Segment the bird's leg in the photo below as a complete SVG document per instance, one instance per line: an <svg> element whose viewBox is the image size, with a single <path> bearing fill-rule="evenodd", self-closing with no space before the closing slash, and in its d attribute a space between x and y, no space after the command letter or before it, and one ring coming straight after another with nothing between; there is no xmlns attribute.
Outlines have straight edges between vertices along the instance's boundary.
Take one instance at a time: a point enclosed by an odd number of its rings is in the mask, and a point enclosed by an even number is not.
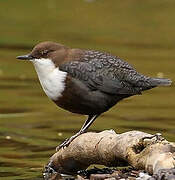
<svg viewBox="0 0 175 180"><path fill-rule="evenodd" d="M90 126L95 120L99 115L100 114L96 115L89 115L87 119L81 128L80 131L84 133Z"/></svg>
<svg viewBox="0 0 175 180"><path fill-rule="evenodd" d="M56 147L56 151L57 151L63 147L63 148L68 146L74 139L85 132L95 120L99 115L99 114L97 115L89 115L87 119L81 128L80 131L71 137L67 139L62 143L60 145Z"/></svg>

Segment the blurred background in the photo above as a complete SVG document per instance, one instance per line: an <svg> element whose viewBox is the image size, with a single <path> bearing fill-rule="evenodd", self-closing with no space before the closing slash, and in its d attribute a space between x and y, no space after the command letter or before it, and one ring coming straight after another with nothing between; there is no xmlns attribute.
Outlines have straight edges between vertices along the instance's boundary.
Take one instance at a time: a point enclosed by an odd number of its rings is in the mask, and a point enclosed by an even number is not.
<svg viewBox="0 0 175 180"><path fill-rule="evenodd" d="M127 0L123 1L115 0L36 0L25 1L15 0L1 0L0 3L0 145L0 179L6 180L11 179L42 179L42 172L44 165L48 162L48 158L55 152L55 147L67 137L69 137L79 130L86 117L67 112L59 108L47 98L40 86L37 76L31 63L16 60L16 56L28 53L34 45L42 41L48 40L58 42L73 47L106 51L119 56L130 63L140 72L150 76L175 79L175 25L174 21L175 17L175 2L171 0L148 0L144 1L136 0ZM154 133L159 132L170 141L175 141L175 100L174 85L170 87L163 87L144 92L142 96L134 96L123 101L104 114L91 126L90 130L97 132L106 129L114 129L118 134L130 130L139 130L150 133Z"/></svg>

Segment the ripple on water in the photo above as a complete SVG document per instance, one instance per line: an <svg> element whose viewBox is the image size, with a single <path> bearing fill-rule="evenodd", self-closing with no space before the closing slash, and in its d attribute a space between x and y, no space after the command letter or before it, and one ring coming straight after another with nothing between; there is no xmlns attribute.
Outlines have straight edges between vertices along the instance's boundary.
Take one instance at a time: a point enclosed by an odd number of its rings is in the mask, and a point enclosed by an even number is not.
<svg viewBox="0 0 175 180"><path fill-rule="evenodd" d="M23 108L1 108L0 106L0 118L7 118L22 117L27 116L33 114L31 115L36 114L40 114L37 112L34 113L31 109Z"/></svg>
<svg viewBox="0 0 175 180"><path fill-rule="evenodd" d="M19 176L20 174L21 173L13 172L1 172L0 175L0 177L10 177ZM1 162L0 165L1 167Z"/></svg>
<svg viewBox="0 0 175 180"><path fill-rule="evenodd" d="M1 106L0 110L0 114L7 114L20 113L30 112L31 110L30 109L22 108L2 108Z"/></svg>

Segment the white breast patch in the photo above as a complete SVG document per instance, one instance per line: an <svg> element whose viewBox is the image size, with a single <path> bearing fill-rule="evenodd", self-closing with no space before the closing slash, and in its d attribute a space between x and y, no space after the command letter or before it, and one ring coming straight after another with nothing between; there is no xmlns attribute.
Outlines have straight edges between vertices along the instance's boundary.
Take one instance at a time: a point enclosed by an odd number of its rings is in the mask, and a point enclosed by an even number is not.
<svg viewBox="0 0 175 180"><path fill-rule="evenodd" d="M40 81L42 87L48 97L53 100L58 100L59 97L62 96L62 92L64 91L65 87L65 82L67 74L66 72L60 71L58 67L55 67L55 64L49 59L36 59L32 61L34 65Z"/></svg>

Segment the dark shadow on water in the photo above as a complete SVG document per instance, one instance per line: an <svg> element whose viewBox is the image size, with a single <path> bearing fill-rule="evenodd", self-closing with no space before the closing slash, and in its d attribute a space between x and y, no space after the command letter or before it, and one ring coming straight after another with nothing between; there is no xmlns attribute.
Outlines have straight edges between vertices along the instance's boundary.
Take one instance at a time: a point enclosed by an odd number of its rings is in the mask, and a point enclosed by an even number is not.
<svg viewBox="0 0 175 180"><path fill-rule="evenodd" d="M10 177L19 176L20 174L21 173L13 172L0 172L0 177ZM1 167L1 162L0 165Z"/></svg>
<svg viewBox="0 0 175 180"><path fill-rule="evenodd" d="M120 119L128 121L143 121L141 122L146 121L150 121L154 122L152 121L164 122L167 121L165 122L169 121L167 122L172 121L172 123L175 119L174 117L143 117L129 116L124 116L126 117L123 116L121 117L120 118Z"/></svg>
<svg viewBox="0 0 175 180"><path fill-rule="evenodd" d="M36 145L31 145L27 143L21 142L11 139L4 139L0 138L2 148L3 146L3 148L7 147L5 148L9 147L13 147L15 151L21 150L25 151L26 150L33 152L40 152L53 150L55 147L48 146L46 147L41 147L40 145L40 147Z"/></svg>
<svg viewBox="0 0 175 180"><path fill-rule="evenodd" d="M28 89L30 86L32 89L32 86L28 85L0 85L0 89L14 89L12 90L17 89Z"/></svg>
<svg viewBox="0 0 175 180"><path fill-rule="evenodd" d="M7 50L27 50L32 49L32 46L28 45L20 44L0 44L0 49L4 50L2 49Z"/></svg>
<svg viewBox="0 0 175 180"><path fill-rule="evenodd" d="M25 168L25 167L29 168L29 165L25 163L22 163L22 160L21 163L17 162L0 162L0 167L16 167L14 168L19 167ZM33 166L38 167L38 166L33 165L32 168Z"/></svg>
<svg viewBox="0 0 175 180"><path fill-rule="evenodd" d="M0 108L0 114L7 114L16 113L20 113L31 112L31 109L23 108L12 108L14 109L10 108Z"/></svg>
<svg viewBox="0 0 175 180"><path fill-rule="evenodd" d="M33 78L19 77L0 77L0 81L4 81L7 82L5 81L12 82L27 82L25 81L30 82L38 82L38 79L37 78Z"/></svg>
<svg viewBox="0 0 175 180"><path fill-rule="evenodd" d="M48 158L49 154L43 154L39 153L28 155L22 155L18 154L20 155L9 153L5 153L2 155L0 155L0 157L8 159L16 159L23 158L27 159L40 158ZM46 149L45 147L45 151L48 151L55 150L55 147L54 149L52 148L53 149L49 148ZM37 152L42 152L40 148L39 151L34 151Z"/></svg>
<svg viewBox="0 0 175 180"><path fill-rule="evenodd" d="M47 125L49 124L45 125L36 125L35 128L38 129L50 129L51 127L51 125Z"/></svg>
<svg viewBox="0 0 175 180"><path fill-rule="evenodd" d="M150 110L157 109L164 109L162 110L169 109L175 109L175 107L171 105L169 106L165 105L164 107L164 105L160 105L152 106L153 105L146 106L142 105L138 106L130 105L125 105L122 107L129 109L136 109L134 110L141 109L152 109Z"/></svg>
<svg viewBox="0 0 175 180"><path fill-rule="evenodd" d="M124 125L126 126L117 126L120 127L127 129L134 130L146 131L144 132L149 131L161 132L165 132L169 131L166 129L155 127L146 127L134 126L130 127L132 126L128 126Z"/></svg>

